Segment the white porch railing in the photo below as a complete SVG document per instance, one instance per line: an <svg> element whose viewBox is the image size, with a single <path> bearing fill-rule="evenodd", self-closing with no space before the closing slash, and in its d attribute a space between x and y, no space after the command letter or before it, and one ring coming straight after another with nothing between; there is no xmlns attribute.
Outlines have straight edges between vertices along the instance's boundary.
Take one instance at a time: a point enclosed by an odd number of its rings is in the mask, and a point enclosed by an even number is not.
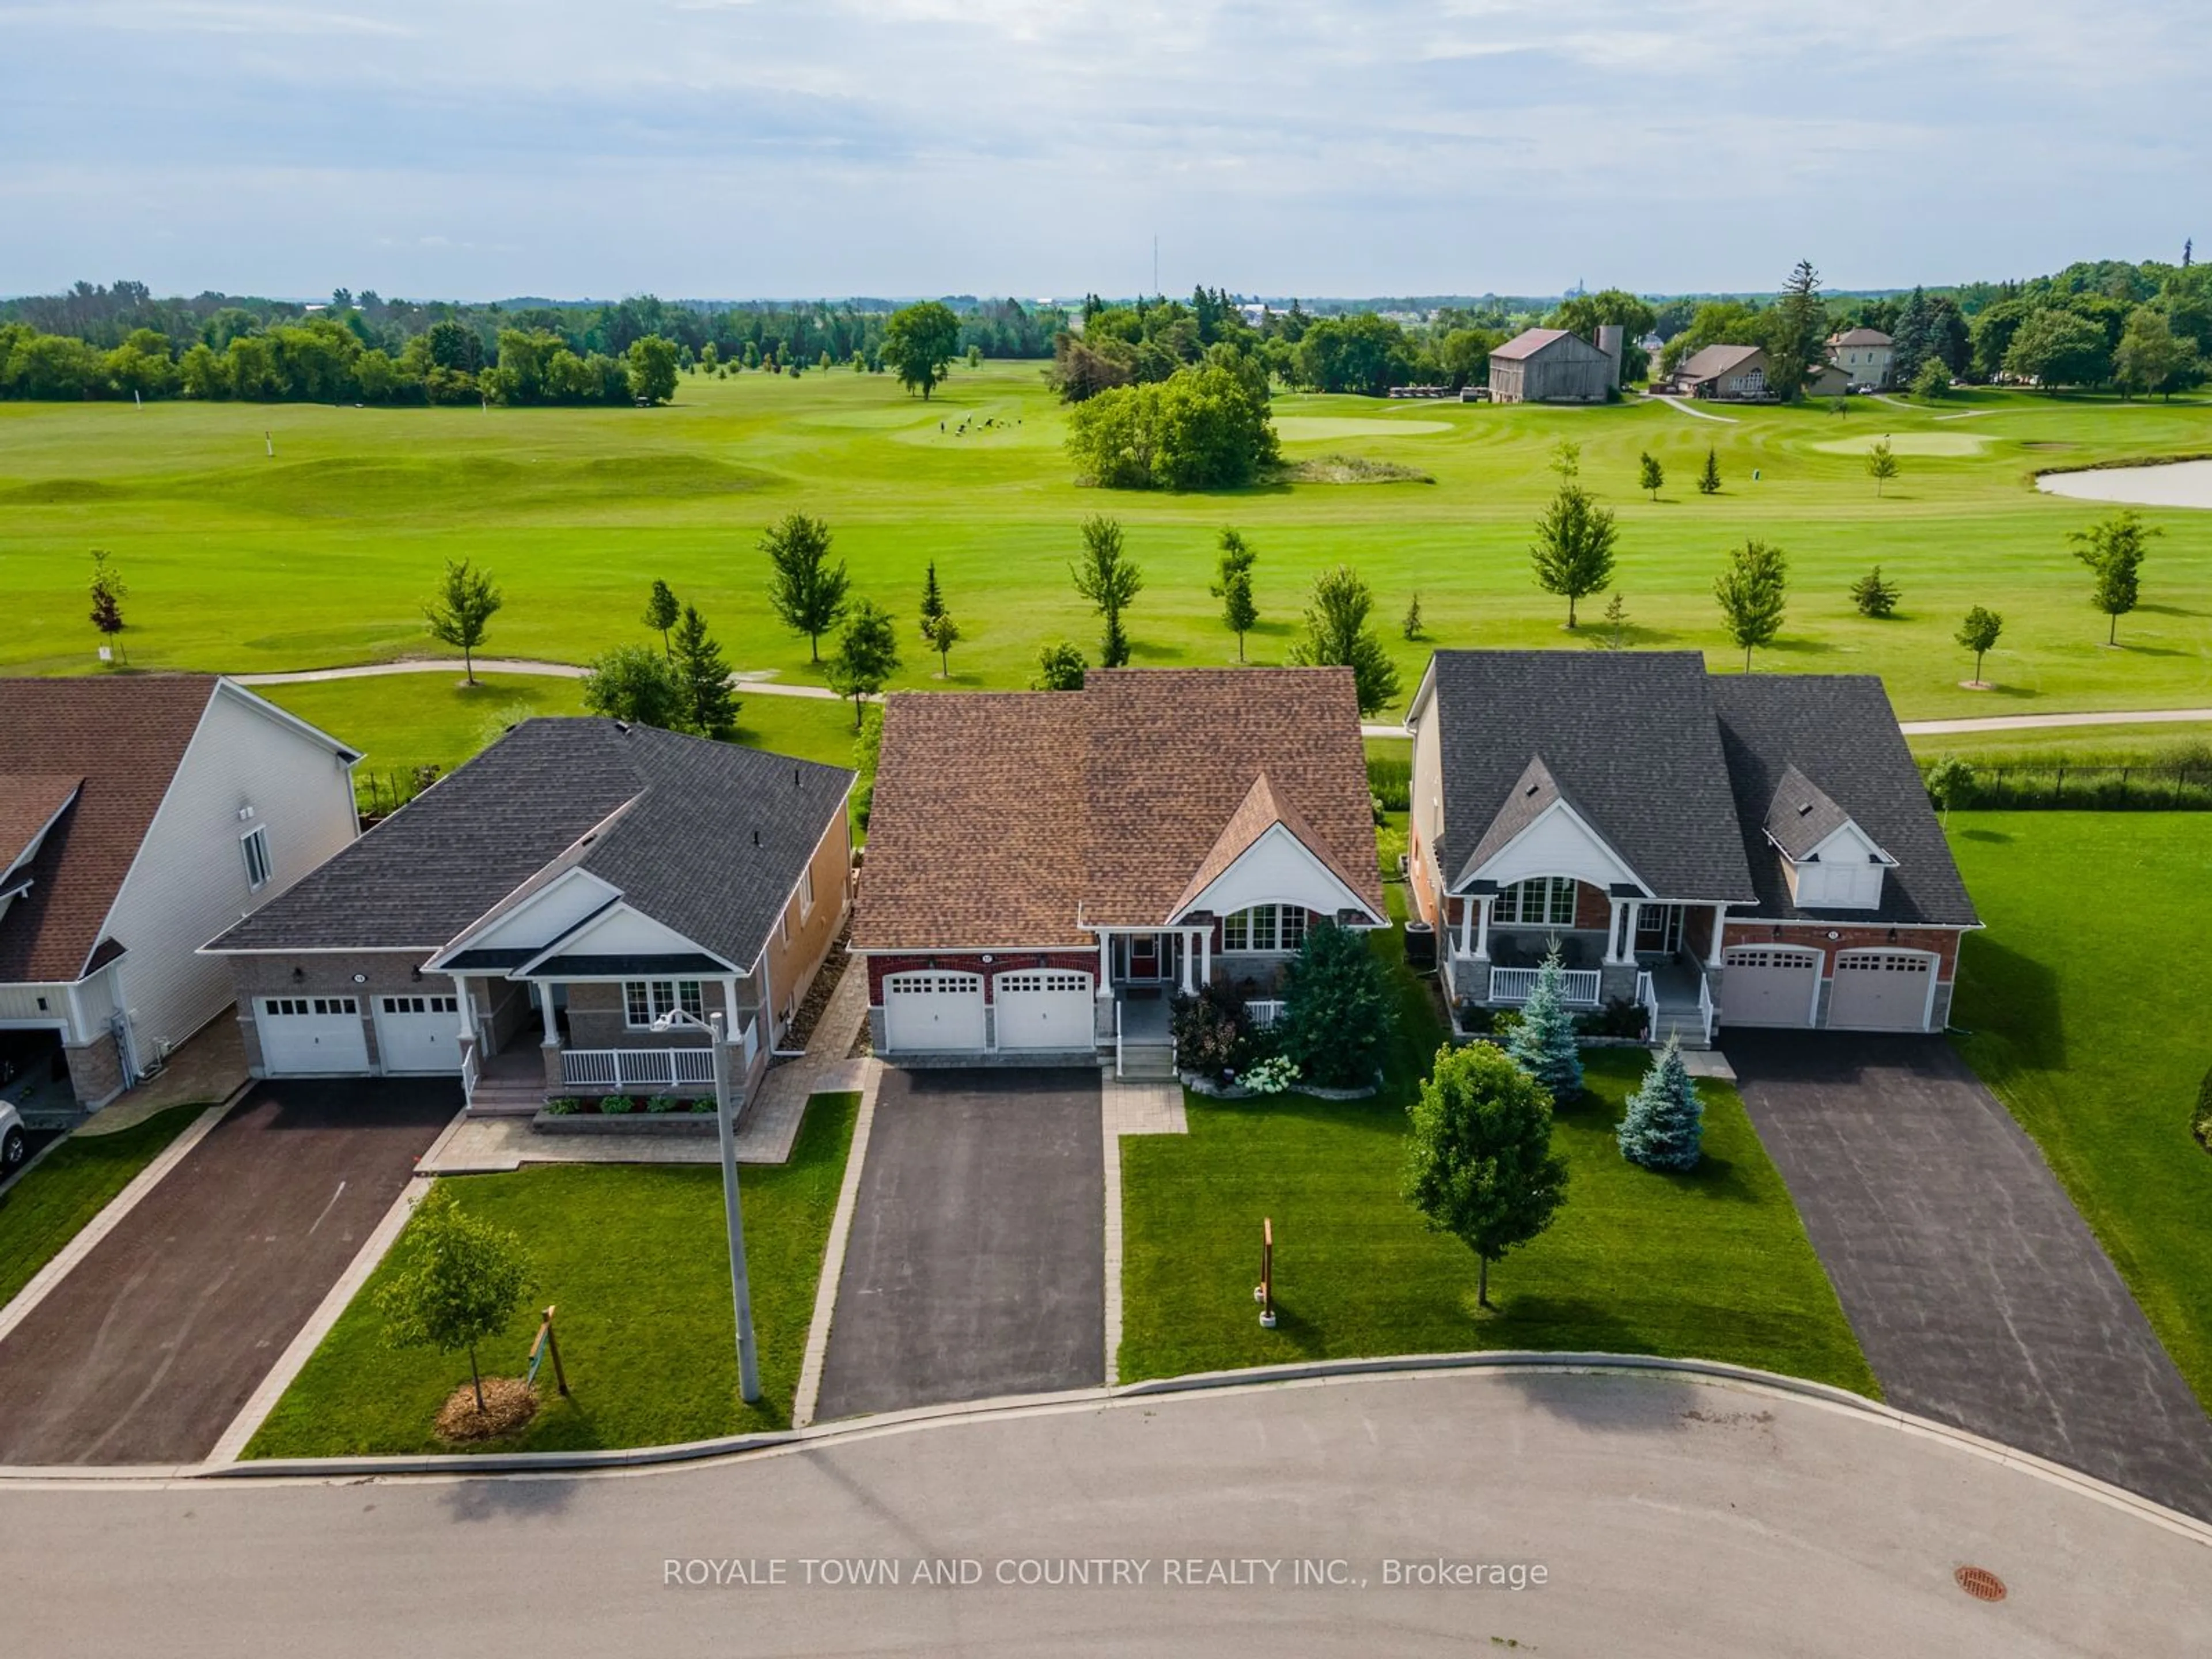
<svg viewBox="0 0 2212 1659"><path fill-rule="evenodd" d="M1655 1041L1659 1035L1659 1009L1653 977L1649 970L1640 970L1638 975L1635 1000L1645 1011L1647 1018L1647 1035Z"/></svg>
<svg viewBox="0 0 2212 1659"><path fill-rule="evenodd" d="M471 1101L480 1078L480 1070L475 1044L466 1045L463 1057L462 1073L465 1102Z"/></svg>
<svg viewBox="0 0 2212 1659"><path fill-rule="evenodd" d="M562 1084L574 1087L617 1090L708 1085L714 1083L713 1060L709 1048L701 1046L643 1049L564 1049L562 1055Z"/></svg>
<svg viewBox="0 0 2212 1659"><path fill-rule="evenodd" d="M1716 1012L1716 1008L1711 997L1710 975L1700 970L1699 976L1699 1005L1704 1039L1710 1045L1711 1041Z"/></svg>
<svg viewBox="0 0 2212 1659"><path fill-rule="evenodd" d="M1123 1074L1123 1051L1122 1009L1121 1000L1117 996L1115 1002L1115 1075L1118 1080Z"/></svg>
<svg viewBox="0 0 2212 1659"><path fill-rule="evenodd" d="M1493 967L1491 970L1489 1002L1516 1004L1525 1002L1533 992L1541 969ZM1601 975L1598 970L1566 969L1560 972L1565 999L1569 1005L1595 1006L1599 1004Z"/></svg>
<svg viewBox="0 0 2212 1659"><path fill-rule="evenodd" d="M1258 1000L1248 1001L1245 1006L1255 1027L1262 1030L1273 1027L1282 1017L1285 1003L1280 1000Z"/></svg>

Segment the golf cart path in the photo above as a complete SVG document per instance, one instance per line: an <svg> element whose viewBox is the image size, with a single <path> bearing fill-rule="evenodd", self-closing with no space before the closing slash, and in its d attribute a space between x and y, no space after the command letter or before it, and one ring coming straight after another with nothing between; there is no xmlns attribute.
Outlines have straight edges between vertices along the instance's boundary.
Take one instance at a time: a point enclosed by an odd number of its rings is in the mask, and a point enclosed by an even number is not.
<svg viewBox="0 0 2212 1659"><path fill-rule="evenodd" d="M1652 394L1656 400L1665 404L1688 416L1720 423L1732 424L1738 423L1735 417L1724 416L1698 409L1676 397L1660 394Z"/></svg>

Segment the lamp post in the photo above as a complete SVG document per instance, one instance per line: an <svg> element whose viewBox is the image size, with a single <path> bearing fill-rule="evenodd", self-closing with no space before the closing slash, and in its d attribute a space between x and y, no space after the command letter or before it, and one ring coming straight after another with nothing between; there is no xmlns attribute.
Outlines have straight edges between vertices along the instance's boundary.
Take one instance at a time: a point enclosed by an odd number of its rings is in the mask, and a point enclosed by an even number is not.
<svg viewBox="0 0 2212 1659"><path fill-rule="evenodd" d="M708 1030L719 1130L741 1397L748 1404L757 1403L760 1397L757 1347L751 1310L736 1157L734 1121L723 1015L718 1011L704 1022L679 1008L655 1018L651 1029L664 1032L679 1024Z"/></svg>

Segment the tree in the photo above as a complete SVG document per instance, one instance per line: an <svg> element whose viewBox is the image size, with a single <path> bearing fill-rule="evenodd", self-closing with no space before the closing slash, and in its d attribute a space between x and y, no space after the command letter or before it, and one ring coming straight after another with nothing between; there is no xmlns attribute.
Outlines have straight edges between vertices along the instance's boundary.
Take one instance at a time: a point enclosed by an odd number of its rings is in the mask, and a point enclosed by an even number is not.
<svg viewBox="0 0 2212 1659"><path fill-rule="evenodd" d="M1570 1103L1583 1090L1583 1074L1573 1020L1565 1001L1561 955L1555 942L1545 957L1528 998L1522 1006L1521 1019L1507 1039L1506 1050L1515 1062L1549 1093L1555 1103Z"/></svg>
<svg viewBox="0 0 2212 1659"><path fill-rule="evenodd" d="M1362 933L1324 921L1309 929L1297 958L1285 967L1284 1006L1279 1027L1279 1052L1297 1065L1302 1078L1318 1087L1360 1088L1374 1083L1393 1024L1392 997L1378 960Z"/></svg>
<svg viewBox="0 0 2212 1659"><path fill-rule="evenodd" d="M2130 313L2113 360L2113 378L2124 396L2164 391L2167 395L2195 365L2197 355L2194 342L2176 334L2166 313L2151 306L2140 306Z"/></svg>
<svg viewBox="0 0 2212 1659"><path fill-rule="evenodd" d="M2091 386L2102 383L2110 374L2111 364L2110 345L2104 330L2093 321L2069 310L2047 307L2035 311L2018 328L2002 357L2005 372L2053 392L2059 385Z"/></svg>
<svg viewBox="0 0 2212 1659"><path fill-rule="evenodd" d="M1603 615L1601 633L1591 642L1597 648L1617 652L1627 648L1632 630L1632 623L1626 608L1624 595L1617 588L1610 595Z"/></svg>
<svg viewBox="0 0 2212 1659"><path fill-rule="evenodd" d="M826 522L795 511L763 533L758 546L772 561L769 597L773 609L790 630L809 637L812 662L820 663L819 640L844 617L849 583L844 563L841 560L833 567L827 562L832 538Z"/></svg>
<svg viewBox="0 0 2212 1659"><path fill-rule="evenodd" d="M1639 487L1646 489L1654 503L1657 499L1657 493L1664 483L1664 472L1661 462L1647 452L1641 454L1639 459Z"/></svg>
<svg viewBox="0 0 2212 1659"><path fill-rule="evenodd" d="M959 319L948 307L936 301L927 301L896 310L887 322L879 351L881 361L897 376L902 386L910 392L918 388L926 400L945 379L958 347Z"/></svg>
<svg viewBox="0 0 2212 1659"><path fill-rule="evenodd" d="M2093 604L2111 618L2107 644L2116 646L2117 618L2136 608L2139 597L2139 576L2148 539L2163 533L2159 528L2144 525L2137 513L2128 508L2084 531L2069 532L2069 539L2075 544L2077 557L2092 570L2094 580Z"/></svg>
<svg viewBox="0 0 2212 1659"><path fill-rule="evenodd" d="M1643 1167L1662 1171L1686 1172L1695 1168L1701 1158L1702 1105L1682 1058L1677 1036L1671 1035L1630 1099L1615 1137L1623 1158Z"/></svg>
<svg viewBox="0 0 2212 1659"><path fill-rule="evenodd" d="M962 637L961 630L949 611L941 611L936 617L927 619L922 623L921 633L926 642L940 658L940 678L949 679L949 651Z"/></svg>
<svg viewBox="0 0 2212 1659"><path fill-rule="evenodd" d="M2002 627L2002 616L1977 605L1966 613L1955 636L1958 644L1975 653L1975 667L1972 685L1978 688L1983 686L1982 670L1984 656L1997 643Z"/></svg>
<svg viewBox="0 0 2212 1659"><path fill-rule="evenodd" d="M1851 586L1850 595L1858 614L1871 618L1887 618L1893 616L1901 595L1900 590L1883 579L1880 566L1876 565Z"/></svg>
<svg viewBox="0 0 2212 1659"><path fill-rule="evenodd" d="M1400 690L1397 673L1377 635L1366 624L1374 601L1371 592L1350 566L1340 566L1316 575L1304 617L1306 637L1293 647L1290 659L1298 666L1347 665L1353 670L1358 702L1362 715L1376 714L1389 706Z"/></svg>
<svg viewBox="0 0 2212 1659"><path fill-rule="evenodd" d="M1868 452L1865 464L1868 473L1876 483L1878 498L1881 495L1884 483L1899 475L1899 466L1888 438L1885 436L1875 443Z"/></svg>
<svg viewBox="0 0 2212 1659"><path fill-rule="evenodd" d="M1246 359L1179 368L1161 382L1120 386L1099 392L1078 405L1070 418L1066 448L1079 470L1102 488L1186 490L1241 487L1279 458L1279 443L1270 419L1265 371L1255 360Z"/></svg>
<svg viewBox="0 0 2212 1659"><path fill-rule="evenodd" d="M128 594L128 589L110 561L111 556L106 550L93 550L91 556L94 570L88 589L90 601L89 620L104 639L112 641L125 628L120 604Z"/></svg>
<svg viewBox="0 0 2212 1659"><path fill-rule="evenodd" d="M1551 504L1539 518L1531 554L1537 584L1546 592L1569 599L1566 629L1576 629L1578 599L1603 590L1612 580L1617 531L1613 513L1597 506L1567 471Z"/></svg>
<svg viewBox="0 0 2212 1659"><path fill-rule="evenodd" d="M831 686L841 696L854 700L856 731L860 730L866 699L879 693L900 665L892 616L866 599L859 601L846 621L827 674Z"/></svg>
<svg viewBox="0 0 2212 1659"><path fill-rule="evenodd" d="M1412 596L1401 625L1401 637L1409 642L1417 641L1424 636L1424 624L1419 595L1417 590Z"/></svg>
<svg viewBox="0 0 2212 1659"><path fill-rule="evenodd" d="M430 1347L443 1354L468 1350L478 1413L486 1410L476 1346L503 1331L533 1280L531 1260L515 1233L462 1212L450 1182L434 1181L403 1235L397 1259L376 1298L388 1343L398 1348Z"/></svg>
<svg viewBox="0 0 2212 1659"><path fill-rule="evenodd" d="M466 683L474 687L473 651L484 641L489 618L501 608L504 598L488 572L473 569L469 560L447 561L441 582L424 608L426 632L441 641L464 651Z"/></svg>
<svg viewBox="0 0 2212 1659"><path fill-rule="evenodd" d="M1401 1191L1431 1230L1458 1237L1479 1258L1478 1307L1488 1309L1488 1270L1510 1249L1539 1237L1549 1226L1566 1194L1568 1163L1551 1151L1553 1104L1542 1088L1496 1048L1480 1044L1441 1048L1413 1107Z"/></svg>
<svg viewBox="0 0 2212 1659"><path fill-rule="evenodd" d="M653 582L642 620L647 627L660 633L664 641L664 656L670 654L669 635L681 615L678 599L665 581L657 579Z"/></svg>
<svg viewBox="0 0 2212 1659"><path fill-rule="evenodd" d="M1942 811L1944 823L1948 826L1948 813L1954 805L1970 794L1976 775L1971 764L1955 756L1946 756L1936 762L1929 769L1923 781L1931 799Z"/></svg>
<svg viewBox="0 0 2212 1659"><path fill-rule="evenodd" d="M1947 398L1951 392L1952 371L1942 359L1931 356L1923 362L1911 380L1911 390L1915 396L1928 401L1936 401Z"/></svg>
<svg viewBox="0 0 2212 1659"><path fill-rule="evenodd" d="M1143 588L1142 570L1125 556L1121 529L1116 520L1096 514L1086 519L1081 527L1084 553L1070 568L1074 587L1104 620L1101 665L1109 669L1126 666L1130 654L1130 645L1121 622L1121 613Z"/></svg>
<svg viewBox="0 0 2212 1659"><path fill-rule="evenodd" d="M1253 594L1252 573L1257 556L1236 528L1224 527L1219 533L1217 574L1208 591L1214 597L1223 599L1223 623L1237 635L1239 663L1245 660L1244 637L1260 620Z"/></svg>
<svg viewBox="0 0 2212 1659"><path fill-rule="evenodd" d="M704 736L725 740L732 734L738 702L732 692L731 672L717 641L708 633L704 619L696 607L686 604L674 635L673 667L680 690L682 712L686 728Z"/></svg>
<svg viewBox="0 0 2212 1659"><path fill-rule="evenodd" d="M1079 647L1071 643L1061 641L1045 645L1039 653L1039 677L1032 684L1034 689L1053 691L1081 691L1089 665Z"/></svg>
<svg viewBox="0 0 2212 1659"><path fill-rule="evenodd" d="M627 351L627 383L629 395L638 402L657 405L671 401L677 389L678 374L678 350L674 343L657 335L649 335L631 342Z"/></svg>
<svg viewBox="0 0 2212 1659"><path fill-rule="evenodd" d="M622 721L671 730L680 729L684 723L684 692L671 656L653 657L648 646L621 645L611 648L589 663L581 693L584 707L593 714Z"/></svg>
<svg viewBox="0 0 2212 1659"><path fill-rule="evenodd" d="M946 608L933 558L926 567L925 584L918 608L918 616L924 637L927 636L929 624L934 617L945 614Z"/></svg>
<svg viewBox="0 0 2212 1659"><path fill-rule="evenodd" d="M1754 539L1731 552L1729 563L1715 583L1715 594L1732 641L1745 651L1745 672L1750 672L1752 649L1772 642L1784 620L1786 583L1786 558L1780 549Z"/></svg>
<svg viewBox="0 0 2212 1659"><path fill-rule="evenodd" d="M1770 316L1768 384L1784 401L1796 401L1802 395L1808 375L1825 360L1828 321L1825 303L1820 297L1820 279L1811 261L1801 259L1784 284L1779 300Z"/></svg>
<svg viewBox="0 0 2212 1659"><path fill-rule="evenodd" d="M1698 481L1699 492L1709 495L1717 494L1722 487L1722 477L1717 461L1717 448L1710 447Z"/></svg>

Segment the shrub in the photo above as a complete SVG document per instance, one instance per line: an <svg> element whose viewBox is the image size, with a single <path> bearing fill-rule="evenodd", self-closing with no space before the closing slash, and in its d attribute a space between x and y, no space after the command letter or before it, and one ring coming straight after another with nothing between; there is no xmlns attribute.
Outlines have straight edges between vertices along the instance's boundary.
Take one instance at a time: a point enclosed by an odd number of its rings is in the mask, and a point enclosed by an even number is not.
<svg viewBox="0 0 2212 1659"><path fill-rule="evenodd" d="M546 1102L544 1109L549 1115L558 1116L574 1115L580 1111L582 1103L575 1097L560 1097L550 1098Z"/></svg>
<svg viewBox="0 0 2212 1659"><path fill-rule="evenodd" d="M1242 1074L1239 1081L1245 1089L1255 1095L1273 1096L1285 1092L1299 1077L1299 1068L1286 1058L1278 1055L1262 1060Z"/></svg>
<svg viewBox="0 0 2212 1659"><path fill-rule="evenodd" d="M646 1102L646 1109L648 1113L663 1114L678 1109L680 1103L675 1097L665 1094L655 1094Z"/></svg>
<svg viewBox="0 0 2212 1659"><path fill-rule="evenodd" d="M635 1102L632 1097L620 1095L605 1097L600 1102L599 1109L603 1115L623 1115L631 1113L635 1108Z"/></svg>
<svg viewBox="0 0 2212 1659"><path fill-rule="evenodd" d="M1312 1084L1332 1088L1362 1087L1373 1080L1392 1026L1392 1007L1382 969L1362 934L1326 921L1309 931L1299 957L1286 968L1285 1000L1279 1033L1279 1048Z"/></svg>
<svg viewBox="0 0 2212 1659"><path fill-rule="evenodd" d="M1608 1000L1601 1010L1578 1016L1574 1022L1575 1030L1582 1036L1636 1038L1643 1036L1649 1015L1642 1005L1626 997L1615 997Z"/></svg>
<svg viewBox="0 0 2212 1659"><path fill-rule="evenodd" d="M689 1110L694 1114L713 1114L718 1109L718 1103L710 1097L696 1099L690 1103Z"/></svg>
<svg viewBox="0 0 2212 1659"><path fill-rule="evenodd" d="M1939 400L1948 396L1951 390L1951 375L1948 365L1939 358L1931 357L1923 363L1913 379L1911 388L1914 395L1927 400Z"/></svg>
<svg viewBox="0 0 2212 1659"><path fill-rule="evenodd" d="M1177 998L1170 1007L1170 1024L1180 1067L1219 1081L1245 1062L1252 1026L1242 998L1230 988L1209 984L1194 997Z"/></svg>

